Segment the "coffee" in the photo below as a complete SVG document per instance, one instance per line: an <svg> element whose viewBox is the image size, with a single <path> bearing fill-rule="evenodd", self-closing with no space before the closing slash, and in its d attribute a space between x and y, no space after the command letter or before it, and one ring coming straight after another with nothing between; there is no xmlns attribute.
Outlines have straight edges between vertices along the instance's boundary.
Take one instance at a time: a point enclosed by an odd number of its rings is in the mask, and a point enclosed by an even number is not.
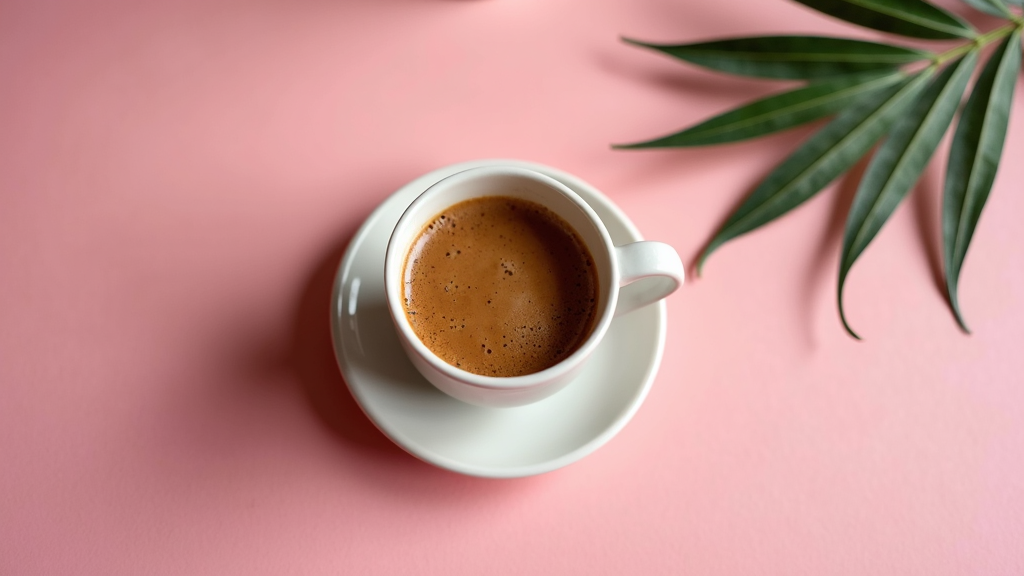
<svg viewBox="0 0 1024 576"><path fill-rule="evenodd" d="M576 232L564 220L544 206L518 198L493 196L472 199L454 205L434 217L421 231L406 257L403 273L403 300L406 317L418 338L439 357L454 366L481 375L506 377L530 374L553 366L574 352L589 336L595 320L598 295L598 280L593 258Z"/></svg>

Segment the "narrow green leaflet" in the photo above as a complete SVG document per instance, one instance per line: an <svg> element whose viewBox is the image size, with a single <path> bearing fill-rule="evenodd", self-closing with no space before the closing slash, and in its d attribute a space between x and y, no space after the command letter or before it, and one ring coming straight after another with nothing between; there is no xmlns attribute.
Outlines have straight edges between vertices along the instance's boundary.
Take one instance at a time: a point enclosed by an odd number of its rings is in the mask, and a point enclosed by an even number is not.
<svg viewBox="0 0 1024 576"><path fill-rule="evenodd" d="M666 45L646 43L624 38L627 43L660 51L679 59L715 70L738 75L782 79L818 79L875 70L893 70L902 65L931 58L930 52L896 46L850 39L808 36L770 36L744 38L689 44Z"/></svg>
<svg viewBox="0 0 1024 576"><path fill-rule="evenodd" d="M961 313L958 300L958 281L963 262L982 210L993 185L1005 138L1013 94L1021 59L1021 32L1018 27L995 51L981 73L963 111L955 132L949 158L944 191L943 214L943 238L946 281L949 300L957 320L964 331L969 331Z"/></svg>
<svg viewBox="0 0 1024 576"><path fill-rule="evenodd" d="M707 257L722 244L759 227L786 213L814 195L851 166L869 150L888 129L896 118L906 110L933 73L929 68L887 90L856 104L841 114L802 145L767 177L729 218L702 253L698 263L698 274Z"/></svg>
<svg viewBox="0 0 1024 576"><path fill-rule="evenodd" d="M1019 7L1024 7L1024 0L1007 0L1009 3Z"/></svg>
<svg viewBox="0 0 1024 576"><path fill-rule="evenodd" d="M996 16L1004 18L1008 16L1013 16L1006 4L1001 0L961 0L966 4L977 10Z"/></svg>
<svg viewBox="0 0 1024 576"><path fill-rule="evenodd" d="M958 17L936 6L921 0L794 0L800 3L824 13L849 22L870 28L904 36L929 39L952 39L973 37L976 33L968 24Z"/></svg>
<svg viewBox="0 0 1024 576"><path fill-rule="evenodd" d="M700 146L735 142L758 137L784 130L837 113L854 102L893 85L906 77L903 73L895 72L882 75L875 73L839 77L815 83L805 87L771 96L734 109L677 133L653 140L634 144L614 146L623 149Z"/></svg>
<svg viewBox="0 0 1024 576"><path fill-rule="evenodd" d="M888 138L874 155L856 192L847 220L841 256L837 297L840 317L846 330L856 338L860 338L849 325L843 307L843 291L847 275L855 261L876 235L919 178L952 121L978 59L978 50L973 50L968 55L947 67L918 98L909 112L895 123Z"/></svg>

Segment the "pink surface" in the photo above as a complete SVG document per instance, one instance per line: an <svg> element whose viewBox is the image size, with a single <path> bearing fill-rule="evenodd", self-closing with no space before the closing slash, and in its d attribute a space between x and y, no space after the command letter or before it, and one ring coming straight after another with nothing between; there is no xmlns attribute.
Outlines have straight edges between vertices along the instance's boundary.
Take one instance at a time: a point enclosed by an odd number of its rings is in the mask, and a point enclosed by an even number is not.
<svg viewBox="0 0 1024 576"><path fill-rule="evenodd" d="M665 1L389 0L373 2L134 3L7 2L0 15L0 574L783 574L1024 574L1024 199L1024 86L1019 85L1003 165L963 273L961 302L975 335L959 332L936 284L941 169L937 163L854 270L847 290L850 319L867 341L853 342L840 328L833 302L841 224L854 185L841 182L782 221L726 246L709 261L704 276L670 299L666 360L647 402L620 435L589 457L560 471L524 480L490 481L464 477L419 462L390 443L363 417L346 390L331 353L326 309L332 276L346 242L377 203L414 176L449 163L484 157L520 158L556 166L592 182L628 213L647 237L672 243L688 262L747 190L808 133L801 130L746 144L688 151L614 152L607 145L663 134L778 86L716 76L622 44L617 35L667 41L766 33L860 33L786 0Z"/></svg>

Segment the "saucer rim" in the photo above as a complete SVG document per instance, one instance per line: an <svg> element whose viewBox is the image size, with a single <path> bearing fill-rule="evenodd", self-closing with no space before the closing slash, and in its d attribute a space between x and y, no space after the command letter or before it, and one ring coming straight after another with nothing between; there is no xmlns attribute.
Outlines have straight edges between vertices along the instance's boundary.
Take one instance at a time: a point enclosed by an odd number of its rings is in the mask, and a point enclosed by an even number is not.
<svg viewBox="0 0 1024 576"><path fill-rule="evenodd" d="M377 222L391 207L393 199L414 188L423 189L445 177L470 168L501 165L525 168L538 171L564 184L578 194L590 205L598 204L614 217L632 241L644 240L642 235L626 214L599 190L577 177L558 169L538 163L520 160L496 158L455 163L438 168L413 179L390 194L368 215L350 241L340 262L334 279L330 304L331 338L335 359L347 387L360 409L379 431L403 450L416 458L440 468L466 475L485 478L516 478L532 476L557 470L584 458L608 442L628 424L644 402L653 384L663 358L667 331L667 308L664 300L651 304L657 311L651 323L655 333L655 349L636 386L637 391L629 402L623 404L622 411L611 424L584 444L557 457L534 464L504 467L484 466L453 459L434 452L398 430L389 429L386 415L377 414L372 404L351 381L353 376L348 368L343 348L341 299L344 280L358 250Z"/></svg>

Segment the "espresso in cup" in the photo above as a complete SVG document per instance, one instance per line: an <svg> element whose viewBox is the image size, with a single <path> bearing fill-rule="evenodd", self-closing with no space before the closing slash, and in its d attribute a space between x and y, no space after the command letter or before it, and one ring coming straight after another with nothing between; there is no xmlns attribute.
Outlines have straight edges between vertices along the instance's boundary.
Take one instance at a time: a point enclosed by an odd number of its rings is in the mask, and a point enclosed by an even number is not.
<svg viewBox="0 0 1024 576"><path fill-rule="evenodd" d="M569 186L536 170L511 165L495 164L466 169L432 183L407 207L393 229L384 258L384 286L388 308L399 341L415 369L440 391L469 404L497 408L521 406L543 400L581 377L617 317L662 299L684 283L683 265L674 249L667 244L641 240L614 246L609 231L596 211Z"/></svg>
<svg viewBox="0 0 1024 576"><path fill-rule="evenodd" d="M535 373L560 363L584 343L592 331L597 314L598 280L594 259L576 231L552 210L526 199L501 196L484 196L456 203L435 216L421 231L404 259L402 299L406 318L419 340L446 363L475 374L499 377L513 377Z"/></svg>

